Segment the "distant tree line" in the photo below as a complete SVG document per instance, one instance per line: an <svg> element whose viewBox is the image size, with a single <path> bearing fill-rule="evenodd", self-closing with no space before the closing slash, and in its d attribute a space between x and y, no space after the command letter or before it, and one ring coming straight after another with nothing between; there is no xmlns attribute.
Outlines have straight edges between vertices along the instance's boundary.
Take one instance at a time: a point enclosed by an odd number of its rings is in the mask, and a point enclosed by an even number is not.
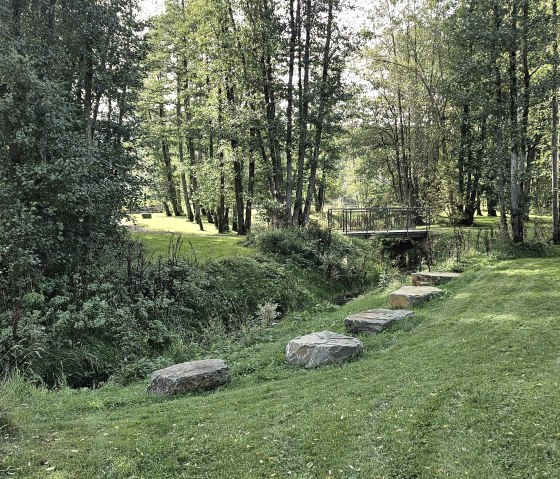
<svg viewBox="0 0 560 479"><path fill-rule="evenodd" d="M454 224L470 226L484 202L489 216L500 214L502 231L516 242L524 242L524 225L530 211L549 213L553 209L555 242L559 241L557 174L558 82L557 9L556 0L451 0L440 2L400 1L379 1L372 15L367 45L362 56L367 66L358 73L367 86L362 89L356 115L360 120L356 127L350 130L345 142L360 175L356 180L356 187L362 197L371 195L370 184L382 175L381 188L368 201L390 201L413 206L430 206L447 211Z"/></svg>
<svg viewBox="0 0 560 479"><path fill-rule="evenodd" d="M220 232L227 232L230 222L239 235L251 230L253 206L257 203L269 221L277 225L307 225L312 211L322 209L327 177L333 173L337 156L334 136L340 128L341 114L339 106L344 97L341 77L351 45L339 21L342 5L339 0L191 0L167 2L165 13L153 19L149 39L148 76L139 106L142 122L148 169L145 175L152 180L151 195L163 204L168 215L185 215L203 228L202 216L216 224Z"/></svg>

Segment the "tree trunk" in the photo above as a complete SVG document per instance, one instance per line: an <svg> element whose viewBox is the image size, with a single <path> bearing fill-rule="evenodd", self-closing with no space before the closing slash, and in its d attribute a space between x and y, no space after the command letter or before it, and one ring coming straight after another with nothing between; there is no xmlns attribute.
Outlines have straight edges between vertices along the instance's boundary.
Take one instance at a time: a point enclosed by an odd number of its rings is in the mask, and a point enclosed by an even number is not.
<svg viewBox="0 0 560 479"><path fill-rule="evenodd" d="M286 190L285 195L286 201L285 218L287 225L292 225L292 190L293 186L292 171L292 153L293 131L293 84L295 57L295 52L297 37L297 29L300 22L301 8L300 0L297 0L296 13L294 19L294 0L290 0L290 38L289 55L288 76L287 99L286 154Z"/></svg>
<svg viewBox="0 0 560 479"><path fill-rule="evenodd" d="M303 67L303 86L301 78L301 47L300 47L298 67L299 73L298 85L299 91L299 139L298 158L296 188L296 192L292 222L295 225L302 225L302 218L304 171L305 160L307 148L307 128L309 112L309 81L310 59L311 9L311 0L306 0L305 23L305 37Z"/></svg>
<svg viewBox="0 0 560 479"><path fill-rule="evenodd" d="M174 215L179 217L181 213L180 206L177 201L178 198L176 188L173 179L173 173L168 141L163 135L160 140L164 168L167 199L171 203ZM165 119L164 106L162 102L159 105L159 117L163 125Z"/></svg>
<svg viewBox="0 0 560 479"><path fill-rule="evenodd" d="M227 224L225 224L225 167L224 154L220 147L222 138L223 126L222 103L222 89L218 87L218 137L220 184L219 202L217 216L216 226L220 234L227 233ZM214 151L212 127L210 124L210 136L209 147L210 163L213 164L214 158Z"/></svg>
<svg viewBox="0 0 560 479"><path fill-rule="evenodd" d="M186 208L187 212L187 218L189 222L194 222L194 214L191 206L189 194L188 189L188 184L186 175L183 171L181 174L181 185Z"/></svg>
<svg viewBox="0 0 560 479"><path fill-rule="evenodd" d="M487 215L490 217L495 217L497 216L496 203L495 199L493 195L488 193L487 196Z"/></svg>
<svg viewBox="0 0 560 479"><path fill-rule="evenodd" d="M221 150L219 154L220 162L220 188L219 203L217 215L218 218L217 223L218 233L227 233L228 229L228 225L226 221L225 214L226 207L225 206L225 167L224 154Z"/></svg>
<svg viewBox="0 0 560 479"><path fill-rule="evenodd" d="M171 217L172 215L171 211L167 202L164 201L163 203L164 211L167 217Z"/></svg>
<svg viewBox="0 0 560 479"><path fill-rule="evenodd" d="M317 192L316 197L316 210L318 214L323 211L325 200L325 192L326 174L324 170L322 176L322 177L318 184ZM367 187L366 190L366 196L365 200L367 203Z"/></svg>
<svg viewBox="0 0 560 479"><path fill-rule="evenodd" d="M188 139L188 147L191 171L190 178L193 193L194 211L194 217L195 221L199 226L200 231L204 231L201 212L201 207L200 202L198 196L198 184L196 176L193 172L194 170L196 159L196 155L194 143L194 139L190 136Z"/></svg>
<svg viewBox="0 0 560 479"><path fill-rule="evenodd" d="M177 111L178 140L178 150L179 162L185 170L186 166L184 155L184 149L182 127L182 114L179 90L179 84L178 82L177 101L176 107ZM187 181L185 172L183 171L180 176L181 180L181 185L188 221L193 222L194 220L194 214L191 207Z"/></svg>
<svg viewBox="0 0 560 479"><path fill-rule="evenodd" d="M468 104L464 102L462 109L460 133L460 141L457 168L457 178L458 196L456 200L455 208L458 216L459 224L469 226L466 221L464 215L465 211L465 179L466 159L470 146L469 129L470 131L469 123L470 109Z"/></svg>
<svg viewBox="0 0 560 479"><path fill-rule="evenodd" d="M522 119L520 135L521 152L520 161L519 175L521 194L521 205L523 222L529 219L530 205L530 195L531 173L533 160L536 153L537 136L533 135L529 138L529 125L530 97L531 93L530 88L531 75L529 69L528 51L529 49L529 4L528 0L523 0L522 17L523 21L522 36L522 49L521 53L522 59L523 80L522 111Z"/></svg>
<svg viewBox="0 0 560 479"><path fill-rule="evenodd" d="M480 191L477 195L476 204L476 215L479 216L483 216L481 206L481 196Z"/></svg>
<svg viewBox="0 0 560 479"><path fill-rule="evenodd" d="M178 150L179 162L185 170L187 166L184 157L183 130L183 116L181 104L179 73L177 79L177 91L176 114L177 125L178 145ZM194 216L190 202L190 198L186 176L184 170L181 174L181 185L188 221L193 222L194 220Z"/></svg>
<svg viewBox="0 0 560 479"><path fill-rule="evenodd" d="M243 187L242 178L242 169L241 162L238 156L237 148L233 148L233 154L234 158L233 162L234 176L234 185L236 205L237 221L237 231L238 235L245 235L247 232L244 217Z"/></svg>
<svg viewBox="0 0 560 479"><path fill-rule="evenodd" d="M206 218L208 223L210 224L214 224L214 219L212 215L212 212L210 207L206 208Z"/></svg>
<svg viewBox="0 0 560 479"><path fill-rule="evenodd" d="M510 196L510 206L512 230L512 238L515 243L522 243L524 238L523 221L522 189L521 185L522 180L521 176L523 159L520 154L517 112L518 106L517 67L517 38L518 32L517 27L518 5L518 0L513 0L513 5L511 19L511 31L512 37L509 54L509 80L510 102Z"/></svg>
<svg viewBox="0 0 560 479"><path fill-rule="evenodd" d="M481 215L480 208L480 182L482 175L482 168L483 158L485 151L484 146L486 142L486 118L482 118L479 129L480 133L476 139L477 148L474 153L471 145L469 145L468 153L470 174L468 178L465 201L465 224L470 226L474 224L474 218L475 212Z"/></svg>
<svg viewBox="0 0 560 479"><path fill-rule="evenodd" d="M238 235L245 235L247 231L246 228L244 215L243 182L242 166L238 151L239 141L235 138L231 138L230 142L232 150L234 177L234 186L235 202L237 218L237 231ZM226 75L226 95L228 103L232 108L235 104L235 96L234 89Z"/></svg>
<svg viewBox="0 0 560 479"><path fill-rule="evenodd" d="M310 168L310 175L305 203L303 223L308 224L316 181L318 162L320 151L323 127L325 109L326 107L328 74L331 45L333 14L333 4L334 0L328 0L328 14L326 36L323 54L321 83L319 97L319 108L318 110L313 153Z"/></svg>
<svg viewBox="0 0 560 479"><path fill-rule="evenodd" d="M552 186L551 190L552 202L552 212L553 226L552 239L555 244L560 244L560 222L558 202L558 98L557 94L558 88L558 42L557 37L558 33L557 29L558 25L557 0L552 0L553 16L553 85L552 83L553 92L551 109L552 123L552 152Z"/></svg>
<svg viewBox="0 0 560 479"><path fill-rule="evenodd" d="M166 139L161 140L162 155L164 163L166 185L167 189L167 199L171 204L174 216L181 216L181 210L178 201L178 197L177 192L173 178L171 160L168 143Z"/></svg>
<svg viewBox="0 0 560 479"><path fill-rule="evenodd" d="M505 118L502 85L502 79L500 71L499 60L497 56L494 59L495 104L495 114L496 120L495 130L496 160L498 184L498 194L500 214L500 225L503 237L509 239L506 208L506 169L504 153L504 144L503 123ZM494 34L498 36L502 23L502 19L499 0L494 0L493 6L494 28Z"/></svg>

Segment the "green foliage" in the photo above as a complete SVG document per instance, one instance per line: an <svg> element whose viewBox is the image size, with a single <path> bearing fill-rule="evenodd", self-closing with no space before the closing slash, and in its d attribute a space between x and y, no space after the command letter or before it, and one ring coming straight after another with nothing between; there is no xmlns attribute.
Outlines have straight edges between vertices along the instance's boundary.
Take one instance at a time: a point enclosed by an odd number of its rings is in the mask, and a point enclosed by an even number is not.
<svg viewBox="0 0 560 479"><path fill-rule="evenodd" d="M319 240L311 235L306 229L296 228L287 228L285 229L273 229L257 235L255 240L258 247L262 252L269 254L277 255L284 258L288 258L303 265L317 265L320 263Z"/></svg>
<svg viewBox="0 0 560 479"><path fill-rule="evenodd" d="M22 297L17 341L13 339L8 313L4 313L0 337L6 350L2 357L3 369L25 368L28 373L49 385L96 386L115 376L119 381L128 382L157 365L168 364L178 357L195 357L220 340L247 328L262 327L262 305L274 304L277 312L282 315L338 294L349 288L363 288L366 276L358 262L340 265L341 257L358 251L351 243L341 239L330 239L326 232L317 229L313 231L291 231L285 234L300 244L315 237L314 261L284 262L280 255L271 256L235 257L202 263L195 260L181 259L175 240L170 243L168 257L154 260L140 244L124 242L115 247L109 246L95 252L97 264L59 277L46 288L31 291ZM328 283L336 278L341 284L335 288Z"/></svg>
<svg viewBox="0 0 560 479"><path fill-rule="evenodd" d="M354 241L312 223L308 228L292 228L272 229L258 233L251 239L263 253L272 255L302 266L311 267L318 267L326 276L349 286L360 284L364 286L375 283L378 278L378 272L376 245L360 241Z"/></svg>
<svg viewBox="0 0 560 479"><path fill-rule="evenodd" d="M103 328L106 305L79 301L70 306L65 293L74 291L74 283L87 276L88 265L96 263L99 246L117 241L123 235L119 224L124 214L123 206L135 195L137 182L132 173L137 158L131 147L135 129L131 106L139 86L140 62L142 54L141 27L134 17L136 8L134 0L117 0L109 3L78 0L61 2L20 0L0 6L0 42L3 46L0 56L0 368L36 360L36 356L51 348L48 338L53 332L45 330L57 323L76 322L78 335L85 334L87 321L100 323L92 327ZM53 304L66 304L67 318L54 318L58 311ZM102 313L99 319L91 320L97 307Z"/></svg>

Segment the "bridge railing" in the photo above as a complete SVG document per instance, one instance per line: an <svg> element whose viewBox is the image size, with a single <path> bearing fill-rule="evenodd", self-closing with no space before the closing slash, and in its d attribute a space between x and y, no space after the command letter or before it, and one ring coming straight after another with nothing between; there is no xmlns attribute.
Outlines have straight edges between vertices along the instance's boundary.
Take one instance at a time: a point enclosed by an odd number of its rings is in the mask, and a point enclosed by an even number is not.
<svg viewBox="0 0 560 479"><path fill-rule="evenodd" d="M329 229L340 230L346 234L379 234L395 232L401 232L405 234L411 231L428 231L430 227L430 210L427 208L397 207L375 207L371 208L350 208L330 209L327 214Z"/></svg>

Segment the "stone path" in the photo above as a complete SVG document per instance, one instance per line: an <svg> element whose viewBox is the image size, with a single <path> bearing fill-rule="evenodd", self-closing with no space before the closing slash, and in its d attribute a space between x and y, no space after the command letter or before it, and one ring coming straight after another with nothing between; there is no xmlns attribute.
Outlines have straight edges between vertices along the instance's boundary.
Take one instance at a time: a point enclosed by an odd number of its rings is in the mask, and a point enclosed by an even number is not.
<svg viewBox="0 0 560 479"><path fill-rule="evenodd" d="M346 329L349 333L364 333L377 334L394 322L409 317L413 317L415 313L413 311L405 310L374 309L354 314L347 317L344 322Z"/></svg>
<svg viewBox="0 0 560 479"><path fill-rule="evenodd" d="M208 359L177 364L164 369L158 370L153 373L151 378L151 382L148 387L147 392L169 395L213 389L229 381L230 377L229 368L223 360L219 359Z"/></svg>
<svg viewBox="0 0 560 479"><path fill-rule="evenodd" d="M439 272L413 273L412 278L413 286L404 286L389 295L392 309L380 309L368 310L345 317L344 324L349 334L364 333L377 334L395 321L415 316L415 312L405 309L443 294L442 290L431 285L444 283L461 275L457 273ZM211 389L223 384L230 380L229 368L222 359L210 359L179 364L154 372L147 391L167 395ZM290 364L307 368L313 368L327 364L345 361L360 354L363 349L363 343L355 338L328 331L322 331L294 338L286 346L285 353L286 361Z"/></svg>
<svg viewBox="0 0 560 479"><path fill-rule="evenodd" d="M450 272L418 272L411 275L412 283L415 286L422 286L437 285L445 283L453 279L459 278L461 275L460 273Z"/></svg>
<svg viewBox="0 0 560 479"><path fill-rule="evenodd" d="M307 368L313 368L331 363L345 361L359 354L363 348L363 343L355 338L328 331L323 331L294 338L286 345L286 360L290 364Z"/></svg>
<svg viewBox="0 0 560 479"><path fill-rule="evenodd" d="M427 273L413 273L412 278L413 286L404 286L389 295L392 309L377 309L363 311L346 317L344 323L346 330L351 334L362 333L377 334L394 322L409 317L413 317L415 312L406 309L443 294L441 289L431 286L433 284L439 284L461 276L457 273L439 272L431 272ZM295 338L287 344L285 354L288 363L308 368L312 368L334 362L344 361L358 354L363 349L363 344L358 340L354 338L327 331L323 331Z"/></svg>
<svg viewBox="0 0 560 479"><path fill-rule="evenodd" d="M397 291L390 293L390 302L392 307L398 309L405 309L417 304L421 303L443 294L442 290L438 288L430 286L403 286Z"/></svg>

